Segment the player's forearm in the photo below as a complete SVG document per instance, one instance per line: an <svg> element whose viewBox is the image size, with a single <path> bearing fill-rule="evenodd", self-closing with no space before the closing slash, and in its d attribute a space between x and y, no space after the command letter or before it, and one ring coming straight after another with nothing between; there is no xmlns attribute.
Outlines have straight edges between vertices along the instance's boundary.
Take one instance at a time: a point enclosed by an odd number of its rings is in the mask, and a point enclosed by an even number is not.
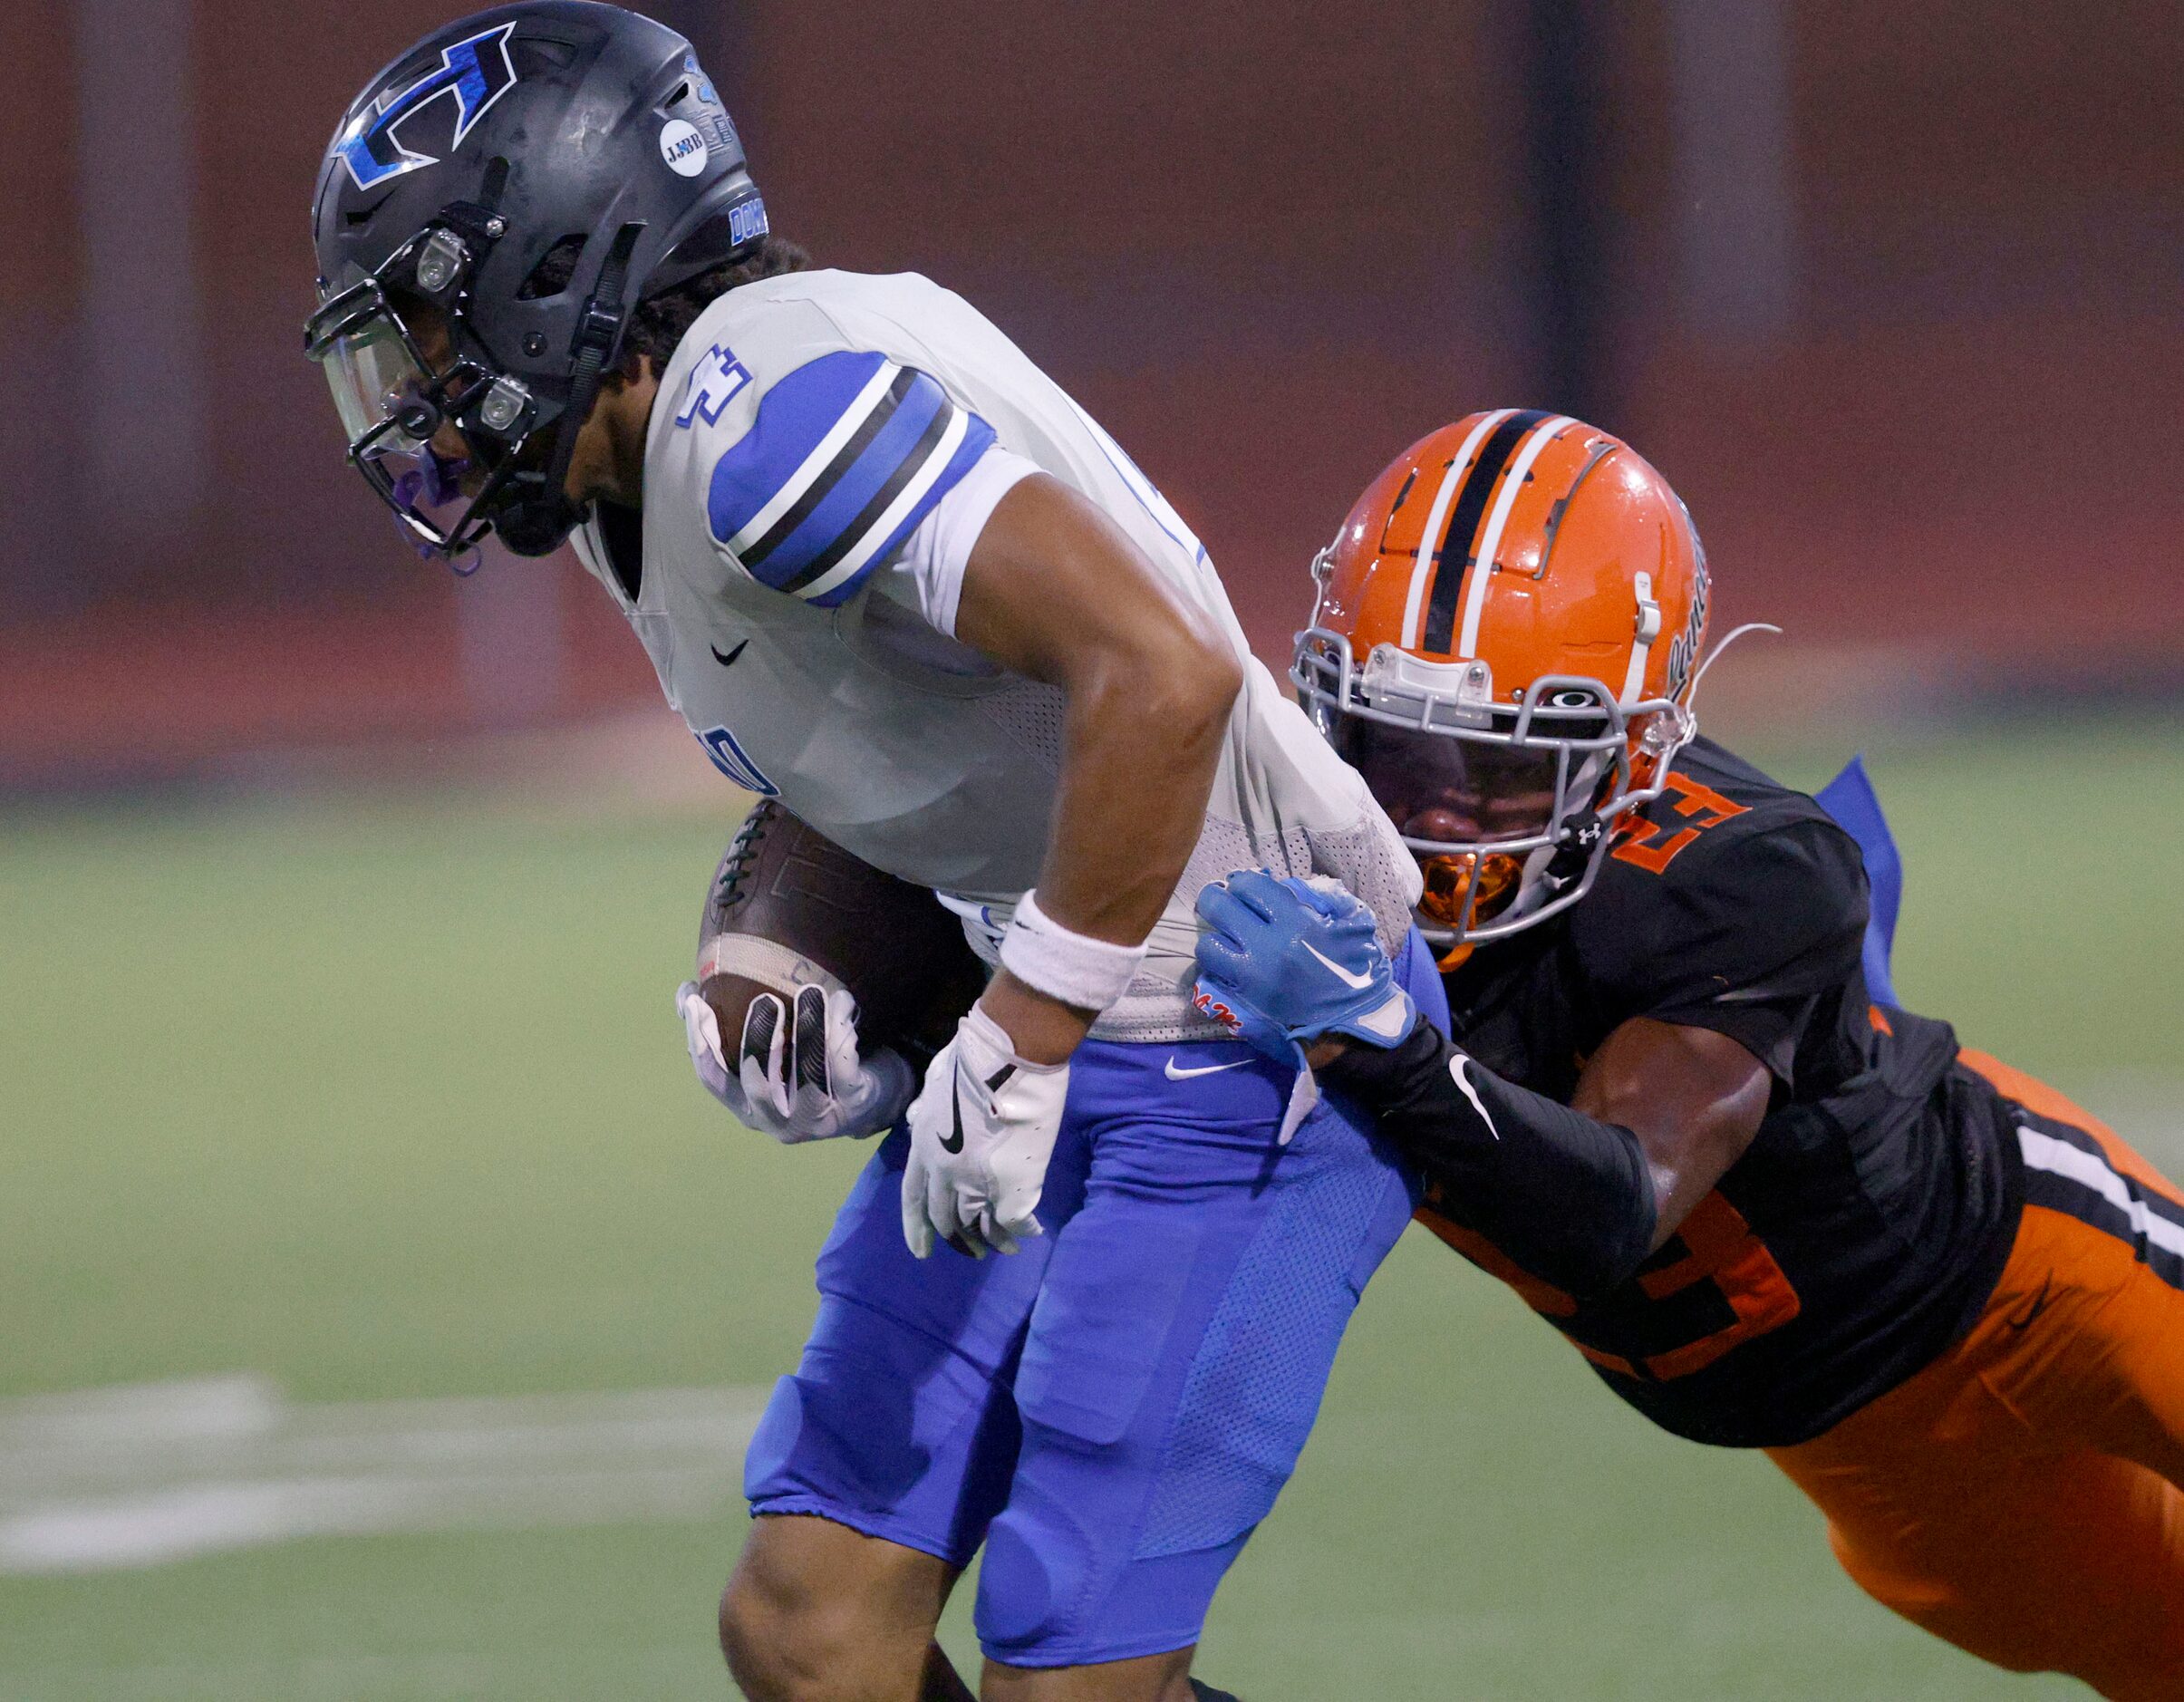
<svg viewBox="0 0 2184 1702"><path fill-rule="evenodd" d="M1179 655L1114 657L1087 664L1068 685L1063 765L1052 831L1036 888L1040 907L1056 924L1090 938L1126 945L1142 943L1165 909L1203 830L1205 808L1239 681L1235 664L1224 655L1192 644ZM1097 1013L1073 1008L1024 985L1003 972L985 997L988 1011L1033 1061L1055 1061L1071 1051Z"/></svg>
<svg viewBox="0 0 2184 1702"><path fill-rule="evenodd" d="M1240 679L1232 660L1193 644L1175 655L1118 659L1070 687L1054 827L1038 883L1041 904L1058 922L1095 937L1135 944L1145 938L1166 906L1203 829L1205 809Z"/></svg>
<svg viewBox="0 0 2184 1702"><path fill-rule="evenodd" d="M1436 1209L1484 1236L1526 1272L1580 1298L1605 1293L1630 1277L1654 1247L1657 1225L1656 1193L1645 1154L1630 1130L1593 1118L1498 1078L1423 1023L1402 1046L1390 1049L1352 1046L1322 1071L1327 1081L1350 1094L1377 1114L1383 1130L1421 1170L1439 1196Z"/></svg>
<svg viewBox="0 0 2184 1702"><path fill-rule="evenodd" d="M1167 903L1202 831L1205 806L1242 672L1210 619L1176 593L1110 517L1056 479L1038 474L1020 481L998 502L968 560L954 635L1007 668L1060 689L1066 702L1064 746L1055 812L1035 892L1040 914L1061 933L1058 972L1042 978L1032 963L998 976L981 1001L1027 1059L1046 1064L1068 1057L1097 1011L1058 996L1071 982L1111 1001L1131 966L1099 966L1107 947L1139 948ZM1004 942L1003 962L1017 963Z"/></svg>

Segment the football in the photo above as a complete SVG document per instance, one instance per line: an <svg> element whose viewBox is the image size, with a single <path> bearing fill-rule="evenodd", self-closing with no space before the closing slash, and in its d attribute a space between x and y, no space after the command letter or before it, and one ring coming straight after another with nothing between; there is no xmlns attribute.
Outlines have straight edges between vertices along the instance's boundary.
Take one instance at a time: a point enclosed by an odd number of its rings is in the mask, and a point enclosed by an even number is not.
<svg viewBox="0 0 2184 1702"><path fill-rule="evenodd" d="M857 999L859 1048L892 1047L921 1068L947 1040L984 984L989 972L964 939L961 923L928 889L897 879L864 862L807 827L773 799L762 799L732 836L709 886L700 932L697 968L701 993L718 1017L724 1046L733 1055L751 999L768 991L789 1001L801 987L846 988Z"/></svg>

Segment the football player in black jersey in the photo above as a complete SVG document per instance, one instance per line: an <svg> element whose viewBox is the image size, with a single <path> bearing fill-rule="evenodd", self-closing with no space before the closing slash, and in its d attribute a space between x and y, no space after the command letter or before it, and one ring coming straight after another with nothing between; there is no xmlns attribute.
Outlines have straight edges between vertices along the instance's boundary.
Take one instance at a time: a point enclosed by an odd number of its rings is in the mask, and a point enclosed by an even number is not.
<svg viewBox="0 0 2184 1702"><path fill-rule="evenodd" d="M1822 807L1697 735L1690 704L1706 627L1706 563L1682 502L1628 446L1569 418L1507 411L1474 416L1425 438L1385 469L1315 566L1319 596L1294 676L1324 731L1365 776L1426 868L1420 922L1442 971L1409 978L1423 1020L1392 1048L1323 1039L1388 997L1392 968L1338 895L1246 872L1202 895L1201 1007L1370 1106L1421 1172L1425 1223L1547 1315L1623 1399L1679 1436L1766 1451L1827 1514L1836 1555L1864 1590L1913 1621L2003 1668L2071 1673L2112 1698L2184 1697L2184 1195L2090 1115L1892 1001L1882 953L1868 958L1869 888L1858 843Z"/></svg>

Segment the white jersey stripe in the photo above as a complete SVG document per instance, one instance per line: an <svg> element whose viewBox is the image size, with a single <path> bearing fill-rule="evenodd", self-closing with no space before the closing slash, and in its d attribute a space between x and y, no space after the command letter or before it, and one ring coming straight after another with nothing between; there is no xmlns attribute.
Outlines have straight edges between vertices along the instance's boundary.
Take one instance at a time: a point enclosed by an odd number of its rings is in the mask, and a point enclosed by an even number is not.
<svg viewBox="0 0 2184 1702"><path fill-rule="evenodd" d="M970 416L951 403L947 403L951 416L940 438L919 469L852 549L828 573L794 593L808 601L822 595L862 569L944 471L969 431Z"/></svg>
<svg viewBox="0 0 2184 1702"><path fill-rule="evenodd" d="M2148 1212L2143 1203L2133 1195L2123 1179L2098 1156L2022 1124L2018 1131L2025 1164L2030 1168L2065 1177L2101 1195L2129 1218L2135 1234L2150 1244L2184 1258L2184 1226Z"/></svg>
<svg viewBox="0 0 2184 1702"><path fill-rule="evenodd" d="M1500 542L1515 499L1534 460L1562 428L1574 423L1569 416L1553 416L1538 425L1512 459L1503 477L1502 487L1483 531L1465 602L1464 623L1455 653L1461 658L1475 657L1483 605Z"/></svg>
<svg viewBox="0 0 2184 1702"><path fill-rule="evenodd" d="M884 361L799 467L741 530L726 542L727 550L739 556L765 536L773 525L826 470L841 449L886 394L902 368L894 361Z"/></svg>
<svg viewBox="0 0 2184 1702"><path fill-rule="evenodd" d="M1485 437L1515 410L1499 410L1483 417L1464 441L1444 477L1428 515L1407 592L1402 632L1404 647L1416 650L1422 642L1426 594L1432 579L1436 544L1456 491L1469 465ZM1453 571L1463 571L1463 555L1460 549Z"/></svg>

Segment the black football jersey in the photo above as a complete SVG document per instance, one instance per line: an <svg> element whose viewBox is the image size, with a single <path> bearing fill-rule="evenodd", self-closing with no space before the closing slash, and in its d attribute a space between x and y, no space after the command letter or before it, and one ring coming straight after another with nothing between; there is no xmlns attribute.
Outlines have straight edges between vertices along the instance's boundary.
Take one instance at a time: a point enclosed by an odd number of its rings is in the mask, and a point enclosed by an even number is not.
<svg viewBox="0 0 2184 1702"><path fill-rule="evenodd" d="M2023 1186L1995 1093L1956 1064L1957 1042L1947 1024L1869 1002L1860 961L1869 899L1858 846L1819 806L1704 739L1679 754L1662 797L1625 821L1591 893L1557 918L1478 949L1445 979L1455 1042L1503 1078L1567 1104L1586 1060L1611 1030L1636 1016L1715 1030L1745 1046L1773 1074L1773 1103L1751 1146L1673 1236L1620 1288L1582 1301L1526 1276L1466 1223L1463 1202L1430 1192L1423 1218L1446 1240L1514 1285L1568 1336L1618 1394L1669 1431L1724 1446L1785 1446L1813 1436L1927 1363L1970 1327L1998 1278L2014 1234Z"/></svg>

